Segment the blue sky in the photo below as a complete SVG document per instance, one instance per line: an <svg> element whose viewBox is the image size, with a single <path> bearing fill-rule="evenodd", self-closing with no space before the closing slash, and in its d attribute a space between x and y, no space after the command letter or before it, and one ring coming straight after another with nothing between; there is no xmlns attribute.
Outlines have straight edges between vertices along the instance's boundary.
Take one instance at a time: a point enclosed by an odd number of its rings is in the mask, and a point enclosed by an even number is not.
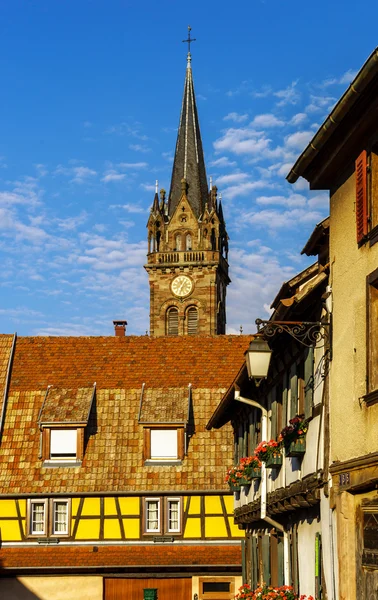
<svg viewBox="0 0 378 600"><path fill-rule="evenodd" d="M0 333L17 331L19 335L112 335L112 319L127 318L129 334L144 334L149 327L149 292L147 276L143 268L146 257L146 225L156 179L168 190L186 66L186 46L180 42L186 37L188 22L193 30L192 65L208 176L212 176L222 195L230 243L231 284L228 289L228 333L253 332L255 317L267 317L269 305L282 283L311 262L299 254L315 224L328 214L328 193L310 191L303 180L291 187L285 180L286 173L350 81L377 44L378 5L370 4L366 12L350 1L242 0L235 4L211 0L184 2L164 1L0 0L0 293Z"/></svg>

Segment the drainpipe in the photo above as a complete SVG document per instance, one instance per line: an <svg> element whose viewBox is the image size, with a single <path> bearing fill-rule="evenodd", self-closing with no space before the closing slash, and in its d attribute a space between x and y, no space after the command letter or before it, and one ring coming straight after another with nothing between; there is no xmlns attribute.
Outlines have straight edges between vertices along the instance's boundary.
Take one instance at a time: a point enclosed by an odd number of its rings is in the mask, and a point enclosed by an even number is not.
<svg viewBox="0 0 378 600"><path fill-rule="evenodd" d="M288 532L285 530L284 526L270 517L266 515L267 495L267 480L266 467L264 462L262 462L261 473L261 501L260 518L268 523L278 530L283 533L284 543L284 585L290 585L290 578L289 559L290 553ZM234 399L238 401L259 409L262 414L261 424L262 428L262 440L267 440L268 430L268 412L262 405L255 401L241 396L239 391L235 390L234 395Z"/></svg>

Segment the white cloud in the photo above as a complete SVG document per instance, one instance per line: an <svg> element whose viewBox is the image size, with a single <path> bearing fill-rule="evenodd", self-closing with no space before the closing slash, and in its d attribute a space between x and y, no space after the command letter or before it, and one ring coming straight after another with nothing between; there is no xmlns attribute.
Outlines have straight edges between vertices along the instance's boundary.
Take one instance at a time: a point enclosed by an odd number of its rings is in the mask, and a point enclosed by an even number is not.
<svg viewBox="0 0 378 600"><path fill-rule="evenodd" d="M116 170L112 169L107 171L104 175L101 180L105 183L107 183L115 181L120 181L126 178L126 174L117 172Z"/></svg>
<svg viewBox="0 0 378 600"><path fill-rule="evenodd" d="M309 118L308 117L306 113L301 112L296 114L291 118L290 123L290 124L295 126L300 125L305 121Z"/></svg>
<svg viewBox="0 0 378 600"><path fill-rule="evenodd" d="M68 230L70 231L74 230L88 219L88 214L86 211L82 211L79 215L62 219L60 218L56 219L59 228L66 231Z"/></svg>
<svg viewBox="0 0 378 600"><path fill-rule="evenodd" d="M298 81L293 81L287 88L274 92L274 97L275 96L281 100L277 104L277 106L296 105L300 101L301 95L297 88Z"/></svg>
<svg viewBox="0 0 378 600"><path fill-rule="evenodd" d="M235 185L225 188L222 192L223 196L228 199L232 199L238 196L244 196L250 194L254 190L264 188L271 187L266 181L260 180L261 181L246 182Z"/></svg>
<svg viewBox="0 0 378 600"><path fill-rule="evenodd" d="M216 151L230 151L236 154L247 154L258 155L269 148L271 140L267 138L259 132L257 132L247 128L242 128L238 129L234 128L230 128L225 132L223 136L214 142L214 147Z"/></svg>
<svg viewBox="0 0 378 600"><path fill-rule="evenodd" d="M209 166L222 168L223 167L232 167L236 165L237 164L235 161L231 161L228 157L221 157L217 159L210 162L209 161Z"/></svg>
<svg viewBox="0 0 378 600"><path fill-rule="evenodd" d="M248 224L265 228L271 230L286 228L291 230L296 228L302 224L316 223L321 220L322 214L318 212L300 208L296 208L288 211L281 211L272 209L268 209L257 212L255 211L244 213L242 217L244 224Z"/></svg>
<svg viewBox="0 0 378 600"><path fill-rule="evenodd" d="M307 201L305 197L299 194L291 194L288 196L260 196L256 199L256 203L260 205L280 205L290 207L304 207Z"/></svg>
<svg viewBox="0 0 378 600"><path fill-rule="evenodd" d="M143 169L148 167L148 163L144 162L128 163L123 162L118 164L118 167L122 169Z"/></svg>
<svg viewBox="0 0 378 600"><path fill-rule="evenodd" d="M248 118L248 114L240 114L236 112L230 112L224 117L223 118L224 121L228 121L228 120L232 121L236 123L241 123L247 120Z"/></svg>
<svg viewBox="0 0 378 600"><path fill-rule="evenodd" d="M314 135L312 131L301 131L291 134L285 138L285 146L291 149L296 149L303 150L306 145L307 145Z"/></svg>
<svg viewBox="0 0 378 600"><path fill-rule="evenodd" d="M329 194L327 192L323 192L310 197L308 201L308 206L313 209L325 209L329 210L329 206L330 202Z"/></svg>
<svg viewBox="0 0 378 600"><path fill-rule="evenodd" d="M90 179L97 175L96 171L87 167L82 166L78 166L73 168L72 171L74 175L74 177L70 180L73 184L74 183L82 184L86 182Z"/></svg>
<svg viewBox="0 0 378 600"><path fill-rule="evenodd" d="M283 120L279 119L274 115L270 113L265 114L261 114L256 116L251 123L251 126L254 127L261 128L280 127L285 125L285 122Z"/></svg>
<svg viewBox="0 0 378 600"><path fill-rule="evenodd" d="M250 177L250 175L246 173L241 172L237 172L239 173L236 173L225 175L218 177L217 176L216 183L219 185L229 185L230 183L237 182L241 182Z"/></svg>
<svg viewBox="0 0 378 600"><path fill-rule="evenodd" d="M155 191L155 185L142 183L141 182L140 187L147 191Z"/></svg>
<svg viewBox="0 0 378 600"><path fill-rule="evenodd" d="M149 211L138 205L130 204L127 203L122 205L120 204L112 205L111 204L109 208L113 209L117 209L120 208L126 211L126 212L138 214L144 214Z"/></svg>
<svg viewBox="0 0 378 600"><path fill-rule="evenodd" d="M129 147L130 149L135 151L138 152L146 153L151 151L151 149L144 145L138 144L130 144Z"/></svg>
<svg viewBox="0 0 378 600"><path fill-rule="evenodd" d="M268 86L266 85L262 87L261 90L255 90L251 92L251 96L255 98L264 98L272 94L272 90L271 86Z"/></svg>
<svg viewBox="0 0 378 600"><path fill-rule="evenodd" d="M316 95L312 94L310 97L310 104L307 105L305 109L306 112L311 113L322 111L327 113L331 110L335 103L336 99L335 97L329 96Z"/></svg>

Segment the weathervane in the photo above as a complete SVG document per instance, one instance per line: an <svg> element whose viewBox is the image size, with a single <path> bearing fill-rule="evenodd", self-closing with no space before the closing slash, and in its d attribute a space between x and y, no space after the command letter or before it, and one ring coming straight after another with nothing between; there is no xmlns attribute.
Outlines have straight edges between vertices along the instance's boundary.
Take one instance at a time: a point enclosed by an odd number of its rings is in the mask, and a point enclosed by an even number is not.
<svg viewBox="0 0 378 600"><path fill-rule="evenodd" d="M196 40L195 38L191 38L191 28L189 24L188 29L188 39L184 40L183 39L183 43L188 43L188 54L190 54L190 44Z"/></svg>

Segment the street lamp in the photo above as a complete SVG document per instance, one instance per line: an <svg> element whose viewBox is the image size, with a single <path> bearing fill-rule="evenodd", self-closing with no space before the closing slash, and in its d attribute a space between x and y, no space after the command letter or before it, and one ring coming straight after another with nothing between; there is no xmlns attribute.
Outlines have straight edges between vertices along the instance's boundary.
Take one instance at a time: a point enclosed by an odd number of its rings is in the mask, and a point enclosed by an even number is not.
<svg viewBox="0 0 378 600"><path fill-rule="evenodd" d="M254 379L256 386L259 386L262 380L266 378L268 374L269 366L272 352L266 340L257 335L250 343L249 347L245 354L247 368L249 379Z"/></svg>

